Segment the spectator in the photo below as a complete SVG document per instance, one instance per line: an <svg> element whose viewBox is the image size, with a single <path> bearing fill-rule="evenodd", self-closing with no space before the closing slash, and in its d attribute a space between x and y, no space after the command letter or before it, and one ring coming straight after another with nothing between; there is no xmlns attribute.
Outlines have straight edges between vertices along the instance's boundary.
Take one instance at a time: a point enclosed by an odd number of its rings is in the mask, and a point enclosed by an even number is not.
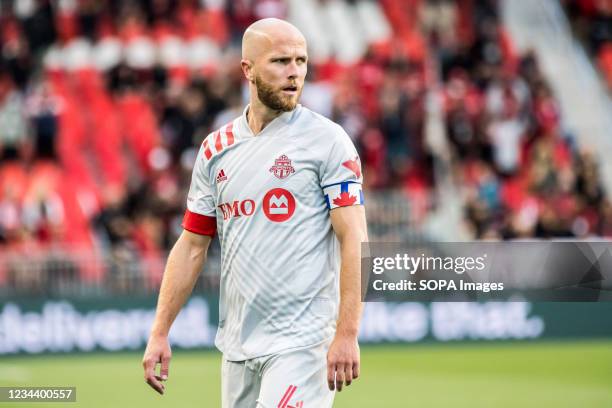
<svg viewBox="0 0 612 408"><path fill-rule="evenodd" d="M24 105L22 93L17 89L13 80L9 74L5 71L0 70L0 160L8 160L18 158L18 154L28 135L28 130L27 121L24 111Z"/></svg>

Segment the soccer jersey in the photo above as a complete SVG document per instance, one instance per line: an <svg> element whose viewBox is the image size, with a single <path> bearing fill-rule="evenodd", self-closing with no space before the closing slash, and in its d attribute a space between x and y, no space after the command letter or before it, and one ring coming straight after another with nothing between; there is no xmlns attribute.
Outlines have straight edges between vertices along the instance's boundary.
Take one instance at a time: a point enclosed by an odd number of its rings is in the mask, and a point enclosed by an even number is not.
<svg viewBox="0 0 612 408"><path fill-rule="evenodd" d="M183 226L189 231L210 235L217 231L221 246L221 271L219 325L215 343L228 360L240 361L324 342L333 336L338 311L340 252L330 221L330 210L338 207L363 204L362 177L359 158L352 142L340 126L298 104L294 110L280 115L255 136L249 127L246 119L247 107L242 116L209 135L202 144L194 167Z"/></svg>

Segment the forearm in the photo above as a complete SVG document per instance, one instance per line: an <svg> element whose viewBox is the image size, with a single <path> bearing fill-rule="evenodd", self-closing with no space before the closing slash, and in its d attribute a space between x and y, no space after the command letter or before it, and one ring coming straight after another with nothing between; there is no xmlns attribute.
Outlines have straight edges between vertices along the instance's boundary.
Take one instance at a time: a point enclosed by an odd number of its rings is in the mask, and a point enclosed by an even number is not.
<svg viewBox="0 0 612 408"><path fill-rule="evenodd" d="M339 316L337 322L337 335L356 337L358 333L362 311L361 292L361 240L357 237L345 237L341 243L341 260L340 283L340 297Z"/></svg>
<svg viewBox="0 0 612 408"><path fill-rule="evenodd" d="M196 245L183 233L170 252L161 285L157 306L155 319L152 330L153 335L167 336L171 326L180 310L191 293L206 258L208 246Z"/></svg>

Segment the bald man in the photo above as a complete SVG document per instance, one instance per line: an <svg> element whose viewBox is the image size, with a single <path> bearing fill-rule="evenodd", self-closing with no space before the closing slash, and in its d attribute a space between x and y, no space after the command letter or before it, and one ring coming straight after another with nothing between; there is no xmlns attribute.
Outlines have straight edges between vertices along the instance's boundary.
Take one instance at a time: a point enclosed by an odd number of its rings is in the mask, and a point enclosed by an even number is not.
<svg viewBox="0 0 612 408"><path fill-rule="evenodd" d="M209 135L202 144L195 163L183 225L184 230L170 253L160 291L155 319L143 362L146 383L163 395L171 354L168 337L171 325L190 293L205 261L211 239L217 232L221 246L221 270L219 324L215 344L223 352L222 375L222 408L324 408L332 406L335 390L340 391L359 376L359 350L357 337L361 313L360 290L360 246L367 238L359 157L349 137L340 126L298 104L307 71L307 50L305 38L293 25L279 19L264 19L253 24L244 32L241 67L249 86L250 100L242 115Z"/></svg>

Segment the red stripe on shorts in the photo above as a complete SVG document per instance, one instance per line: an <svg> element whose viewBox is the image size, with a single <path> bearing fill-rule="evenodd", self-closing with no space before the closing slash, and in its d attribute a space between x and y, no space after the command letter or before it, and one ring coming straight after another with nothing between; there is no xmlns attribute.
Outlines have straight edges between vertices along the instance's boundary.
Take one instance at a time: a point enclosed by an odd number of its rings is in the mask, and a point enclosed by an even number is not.
<svg viewBox="0 0 612 408"><path fill-rule="evenodd" d="M279 403L277 407L278 408L286 408L287 405L294 393L297 388L296 386L292 385L290 385L287 389L283 397Z"/></svg>

